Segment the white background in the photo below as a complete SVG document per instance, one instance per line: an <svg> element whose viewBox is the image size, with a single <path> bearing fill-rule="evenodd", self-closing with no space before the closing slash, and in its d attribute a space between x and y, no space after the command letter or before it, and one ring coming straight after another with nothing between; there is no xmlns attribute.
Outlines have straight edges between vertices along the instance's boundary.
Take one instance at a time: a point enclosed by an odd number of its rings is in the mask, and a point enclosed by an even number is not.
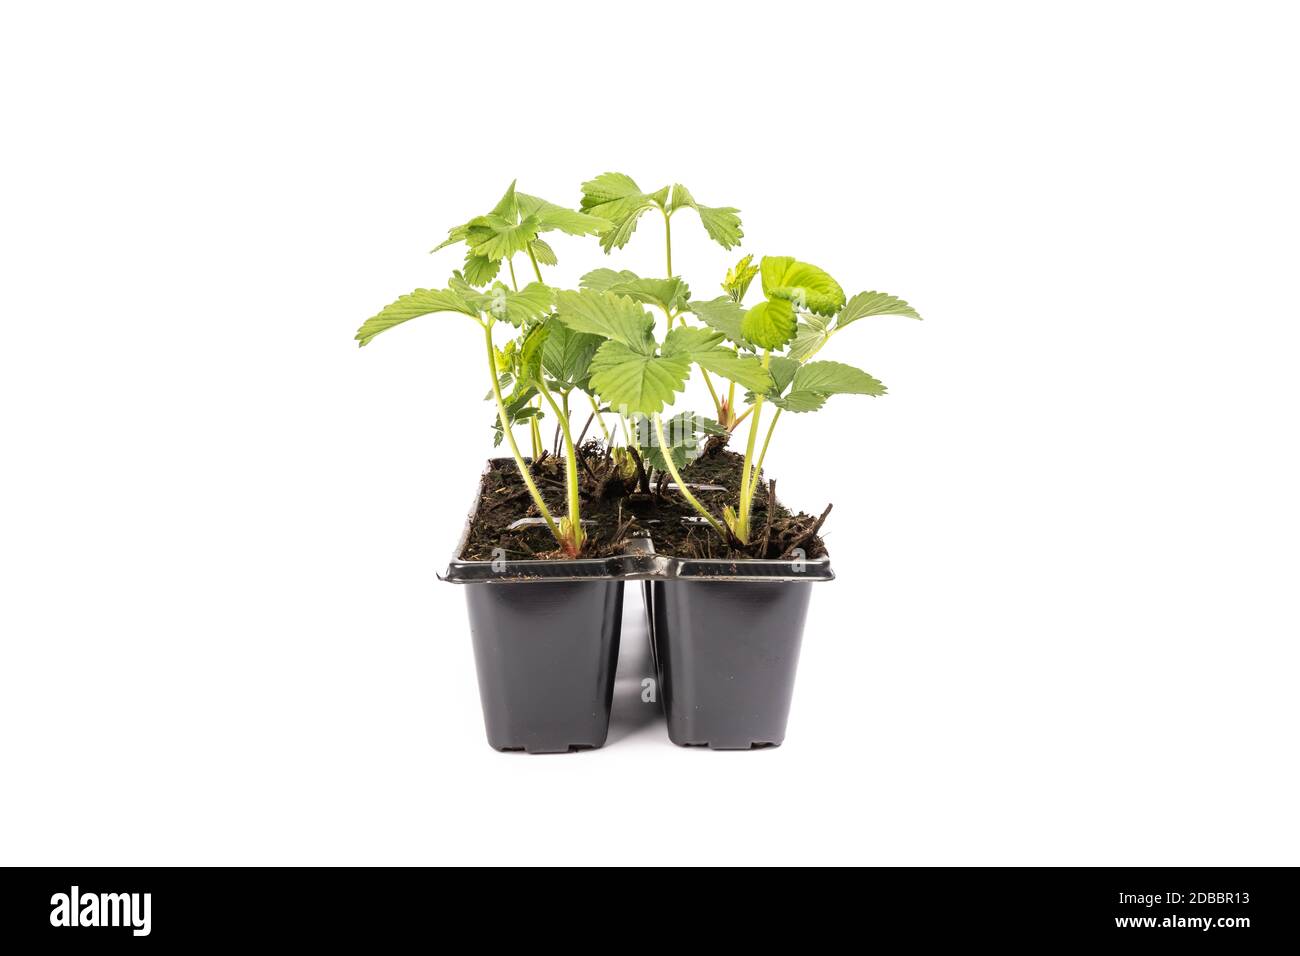
<svg viewBox="0 0 1300 956"><path fill-rule="evenodd" d="M436 863L1294 864L1300 861L1297 674L1297 253L1296 25L1286 4L844 4L792 4L55 4L8 6L0 17L0 400L0 862L33 864ZM675 749L630 690L645 668L638 596L630 591L618 716L606 750L557 758L496 754L483 736L462 591L434 580L458 537L490 440L477 328L452 316L414 322L357 351L354 328L401 292L443 284L459 253L426 254L447 228L490 206L516 175L524 191L576 205L581 180L615 168L651 189L680 180L704 203L742 208L746 252L794 255L830 270L850 292L879 288L908 298L926 318L863 321L822 354L861 365L891 386L887 398L835 398L822 414L783 419L767 462L787 502L811 510L835 502L828 538L840 579L815 591L786 745L774 751L728 753ZM593 241L558 237L558 284L600 265L658 272L662 228L648 216L627 249L607 260ZM733 259L683 214L674 233L678 271L707 294Z"/></svg>

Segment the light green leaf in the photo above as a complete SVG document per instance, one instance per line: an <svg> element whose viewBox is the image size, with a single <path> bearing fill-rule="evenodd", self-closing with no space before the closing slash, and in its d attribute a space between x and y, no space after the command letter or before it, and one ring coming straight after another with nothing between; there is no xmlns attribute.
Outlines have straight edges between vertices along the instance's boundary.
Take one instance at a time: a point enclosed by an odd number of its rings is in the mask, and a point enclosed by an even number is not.
<svg viewBox="0 0 1300 956"><path fill-rule="evenodd" d="M745 308L725 295L715 299L706 301L690 301L687 306L688 310L700 318L707 326L721 333L733 343L743 348L752 349L753 345L745 339L741 331Z"/></svg>
<svg viewBox="0 0 1300 956"><path fill-rule="evenodd" d="M609 220L613 226L601 234L600 243L607 254L626 245L634 231L641 214L654 207L663 208L668 201L669 187L652 194L643 193L632 178L620 173L606 173L582 184L581 208L583 212Z"/></svg>
<svg viewBox="0 0 1300 956"><path fill-rule="evenodd" d="M793 391L806 390L829 394L862 394L876 396L885 394L886 388L881 382L865 372L843 363L828 361L817 361L800 366L793 379Z"/></svg>
<svg viewBox="0 0 1300 956"><path fill-rule="evenodd" d="M629 270L616 270L609 268L598 268L587 273L580 278L579 282L580 288L598 292L610 291L616 286L627 283L637 281L641 278L635 273Z"/></svg>
<svg viewBox="0 0 1300 956"><path fill-rule="evenodd" d="M551 246L539 237L531 241L531 244L534 254L540 264L544 265L553 266L558 264L557 258Z"/></svg>
<svg viewBox="0 0 1300 956"><path fill-rule="evenodd" d="M771 377L771 386L763 393L766 400L776 400L790 385L799 366L799 362L780 356L770 356L768 371ZM753 404L756 397L756 390L752 389L746 394L746 404Z"/></svg>
<svg viewBox="0 0 1300 956"><path fill-rule="evenodd" d="M466 239L473 253L494 260L525 252L529 242L536 238L539 224L535 216L527 216L517 223L494 213L471 220L467 227Z"/></svg>
<svg viewBox="0 0 1300 956"><path fill-rule="evenodd" d="M825 393L806 390L793 390L789 394L771 399L772 403L783 410L799 413L817 411L824 405L828 398Z"/></svg>
<svg viewBox="0 0 1300 956"><path fill-rule="evenodd" d="M555 299L555 290L541 282L533 282L515 293L499 283L492 290L492 298L486 310L496 318L506 320L517 326L535 321L550 312Z"/></svg>
<svg viewBox="0 0 1300 956"><path fill-rule="evenodd" d="M564 385L586 389L590 372L589 367L594 353L604 340L598 335L576 332L559 322L548 322L552 327L545 344L543 363L546 370L551 376Z"/></svg>
<svg viewBox="0 0 1300 956"><path fill-rule="evenodd" d="M722 334L708 328L695 327L680 325L666 334L661 350L664 355L684 355L690 357L699 352L711 349L719 345L723 339Z"/></svg>
<svg viewBox="0 0 1300 956"><path fill-rule="evenodd" d="M457 312L477 318L477 311L452 290L437 290L417 289L408 295L404 295L364 322L355 336L361 347L367 345L376 335L411 319L436 312Z"/></svg>
<svg viewBox="0 0 1300 956"><path fill-rule="evenodd" d="M806 314L803 321L799 322L795 338L788 350L789 357L799 362L805 362L824 346L834 332L825 319L811 314Z"/></svg>
<svg viewBox="0 0 1300 956"><path fill-rule="evenodd" d="M776 298L761 302L746 312L741 327L741 334L747 340L764 349L775 349L780 347L794 335L796 328L796 320L791 302L783 298Z"/></svg>
<svg viewBox="0 0 1300 956"><path fill-rule="evenodd" d="M729 348L719 347L703 352L697 352L692 356L698 364L708 370L753 391L764 391L772 387L772 378L768 371L764 370L759 359L751 355L741 355Z"/></svg>
<svg viewBox="0 0 1300 956"><path fill-rule="evenodd" d="M871 291L859 293L851 298L837 315L835 321L835 329L841 329L861 318L879 315L899 315L918 319L922 317L907 302L896 297L882 292Z"/></svg>
<svg viewBox="0 0 1300 956"><path fill-rule="evenodd" d="M745 256L729 269L722 284L722 288L734 302L738 303L742 301L753 279L759 273L759 266L752 264L753 254Z"/></svg>
<svg viewBox="0 0 1300 956"><path fill-rule="evenodd" d="M534 325L525 333L520 350L518 366L518 377L516 385L516 391L522 387L535 386L542 373L544 349L550 330L549 323L539 323Z"/></svg>
<svg viewBox="0 0 1300 956"><path fill-rule="evenodd" d="M588 273L580 279L580 288L604 291L627 296L644 304L655 305L667 312L674 312L689 299L689 289L684 281L678 277L668 279L642 278L627 270L617 271L603 267Z"/></svg>
<svg viewBox="0 0 1300 956"><path fill-rule="evenodd" d="M598 206L632 195L639 195L642 191L632 178L622 173L606 172L582 184L581 188L582 192L581 207L582 211L589 211Z"/></svg>
<svg viewBox="0 0 1300 956"><path fill-rule="evenodd" d="M607 219L577 211L545 201L541 198L521 193L517 196L519 213L526 218L537 219L539 232L558 230L569 235L579 236L600 234L612 226Z"/></svg>
<svg viewBox="0 0 1300 956"><path fill-rule="evenodd" d="M466 257L464 268L464 275L467 282L474 286L484 286L493 280L498 273L501 265L501 259L492 259L470 252Z"/></svg>
<svg viewBox="0 0 1300 956"><path fill-rule="evenodd" d="M738 355L734 350L722 346L723 335L711 329L697 327L679 326L669 332L665 338L661 351L665 355L685 355L708 371L713 372L752 390L765 391L771 387L772 379L759 360L751 355Z"/></svg>
<svg viewBox="0 0 1300 956"><path fill-rule="evenodd" d="M620 343L642 354L653 353L652 331L654 324L654 318L632 299L606 292L561 290L557 295L557 319L575 331L595 334Z"/></svg>
<svg viewBox="0 0 1300 956"><path fill-rule="evenodd" d="M845 294L837 282L820 268L785 256L764 256L761 265L761 280L764 293L769 299L779 299L791 301L798 307L825 316L834 315L845 303Z"/></svg>
<svg viewBox="0 0 1300 956"><path fill-rule="evenodd" d="M674 393L683 391L691 368L691 361L682 355L658 356L641 351L635 351L620 341L610 340L601 345L591 362L591 384L602 400L612 408L646 414L656 413L673 400Z"/></svg>
<svg viewBox="0 0 1300 956"><path fill-rule="evenodd" d="M519 217L519 211L518 198L516 192L517 179L512 181L506 192L492 210L490 214L502 217L511 221L517 221Z"/></svg>
<svg viewBox="0 0 1300 956"><path fill-rule="evenodd" d="M677 184L673 188L672 199L667 208L670 213L687 206L696 210L708 235L726 249L738 246L743 235L738 210L732 207L709 207L698 204L684 186Z"/></svg>
<svg viewBox="0 0 1300 956"><path fill-rule="evenodd" d="M449 229L448 237L432 249L431 253L466 240L468 224L463 224Z"/></svg>
<svg viewBox="0 0 1300 956"><path fill-rule="evenodd" d="M713 420L686 410L662 422L665 438L670 449L674 465L680 470L703 451L708 436L727 434L726 430ZM641 448L640 452L649 466L662 471L668 470L662 447L658 443L656 434L655 441ZM655 435L654 428L647 423L644 430L651 435ZM634 416L639 426L643 416Z"/></svg>
<svg viewBox="0 0 1300 956"><path fill-rule="evenodd" d="M799 363L788 358L776 356L770 358L769 371L773 380L773 393L778 395L782 393L790 386L799 367Z"/></svg>

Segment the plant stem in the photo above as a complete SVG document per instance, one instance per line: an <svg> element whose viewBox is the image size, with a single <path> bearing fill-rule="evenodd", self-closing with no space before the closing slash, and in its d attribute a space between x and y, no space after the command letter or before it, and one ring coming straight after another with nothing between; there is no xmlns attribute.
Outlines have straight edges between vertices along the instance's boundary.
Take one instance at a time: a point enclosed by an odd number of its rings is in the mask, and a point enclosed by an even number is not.
<svg viewBox="0 0 1300 956"><path fill-rule="evenodd" d="M667 277L672 278L674 274L672 264L671 233L670 214L664 210L665 230L666 258L667 268Z"/></svg>
<svg viewBox="0 0 1300 956"><path fill-rule="evenodd" d="M653 417L653 423L655 427L660 449L669 471L682 495L693 508L702 515L720 536L725 543L729 539L723 526L695 497L691 492L680 474L671 454L671 449L666 440L659 414L655 413Z"/></svg>
<svg viewBox="0 0 1300 956"><path fill-rule="evenodd" d="M756 488L761 473L766 454L772 435L783 409L778 408L769 425L767 433L757 460L754 466L754 470L751 480L751 487Z"/></svg>
<svg viewBox="0 0 1300 956"><path fill-rule="evenodd" d="M751 471L757 435L760 425L763 396L760 392L752 407L753 417L744 460L736 532L738 538L744 543L748 543L750 512L754 490L751 479ZM770 349L765 349L762 361L763 368L768 369L770 365Z"/></svg>
<svg viewBox="0 0 1300 956"><path fill-rule="evenodd" d="M542 441L536 415L529 418L533 462L535 463L540 459L542 451ZM538 399L535 407L540 408L541 404L540 399Z"/></svg>
<svg viewBox="0 0 1300 956"><path fill-rule="evenodd" d="M508 260L509 269L513 291L518 291L517 281L514 268L513 267L513 258L511 255Z"/></svg>
<svg viewBox="0 0 1300 956"><path fill-rule="evenodd" d="M548 528L558 543L563 546L564 542L522 455L512 432L505 403L496 374L496 364L491 332L492 324L490 320L482 323L484 329L492 388L504 437L510 448L522 478Z"/></svg>
<svg viewBox="0 0 1300 956"><path fill-rule="evenodd" d="M531 243L527 243L525 247L537 278L538 282L544 282L538 262L533 251Z"/></svg>
<svg viewBox="0 0 1300 956"><path fill-rule="evenodd" d="M566 458L566 474L570 531L572 536L571 542L564 545L575 557L581 549L584 537L580 519L579 470L576 450L572 437L568 415L554 399L543 379L539 377L537 381L539 392L550 405L557 417L564 441Z"/></svg>
<svg viewBox="0 0 1300 956"><path fill-rule="evenodd" d="M712 397L719 420L722 418L722 405L707 370L701 366L701 370L707 387Z"/></svg>
<svg viewBox="0 0 1300 956"><path fill-rule="evenodd" d="M604 422L597 403L593 397L588 393L584 392L590 403L598 424L603 435L607 445L610 444L610 434Z"/></svg>
<svg viewBox="0 0 1300 956"><path fill-rule="evenodd" d="M749 416L753 411L754 406L751 405L747 410L733 421L731 426L733 430Z"/></svg>

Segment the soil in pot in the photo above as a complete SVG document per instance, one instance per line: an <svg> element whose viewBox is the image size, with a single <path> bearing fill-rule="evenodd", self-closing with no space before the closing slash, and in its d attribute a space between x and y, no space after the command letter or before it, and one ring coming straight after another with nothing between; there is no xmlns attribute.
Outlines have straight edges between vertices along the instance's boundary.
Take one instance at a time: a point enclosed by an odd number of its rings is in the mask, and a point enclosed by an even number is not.
<svg viewBox="0 0 1300 956"><path fill-rule="evenodd" d="M710 528L697 524L698 515L672 486L668 474L656 472L647 483L637 475L625 478L601 443L589 442L580 449L582 511L589 542L583 557L604 557L624 552L628 537L650 535L658 554L689 558L782 558L798 547L812 560L825 556L826 550L819 533L826 511L820 516L789 512L778 500L768 522L768 497L773 485L764 481L753 502L753 526L759 531L750 549L742 551L725 545ZM540 523L518 526L519 520L539 516L513 459L493 459L483 477L478 504L460 560L492 560L501 548L508 560L563 559L546 527ZM715 443L681 472L698 499L715 514L736 501L744 458ZM545 455L530 468L548 506L556 515L565 511L566 463L563 458Z"/></svg>

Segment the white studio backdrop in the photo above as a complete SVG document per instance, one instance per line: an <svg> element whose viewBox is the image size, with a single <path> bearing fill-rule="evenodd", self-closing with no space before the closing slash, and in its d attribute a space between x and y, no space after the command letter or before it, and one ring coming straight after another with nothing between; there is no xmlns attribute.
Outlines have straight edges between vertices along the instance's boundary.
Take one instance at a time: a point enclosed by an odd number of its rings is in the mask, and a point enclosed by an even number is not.
<svg viewBox="0 0 1300 956"><path fill-rule="evenodd" d="M493 863L1295 864L1298 858L1297 679L1297 213L1295 11L1283 4L846 4L742 5L141 4L8 6L0 16L0 400L0 864ZM491 441L476 328L451 316L413 322L358 352L354 328L401 292L444 283L458 253L427 254L448 228L495 201L507 184L574 205L581 180L620 169L649 187L684 181L703 203L741 207L747 252L794 255L826 268L846 286L903 295L927 318L863 321L826 351L885 380L886 398L837 397L823 413L782 422L766 463L787 503L812 511L834 501L827 538L840 580L815 590L786 745L750 754L676 749L634 694L646 665L638 592L629 588L619 709L606 750L560 758L495 754L484 741L462 592L435 581L459 534ZM658 273L662 228L647 217L628 248L606 259L593 240L556 239L559 284L601 265ZM734 259L689 222L674 229L674 259L694 289L709 292Z"/></svg>

